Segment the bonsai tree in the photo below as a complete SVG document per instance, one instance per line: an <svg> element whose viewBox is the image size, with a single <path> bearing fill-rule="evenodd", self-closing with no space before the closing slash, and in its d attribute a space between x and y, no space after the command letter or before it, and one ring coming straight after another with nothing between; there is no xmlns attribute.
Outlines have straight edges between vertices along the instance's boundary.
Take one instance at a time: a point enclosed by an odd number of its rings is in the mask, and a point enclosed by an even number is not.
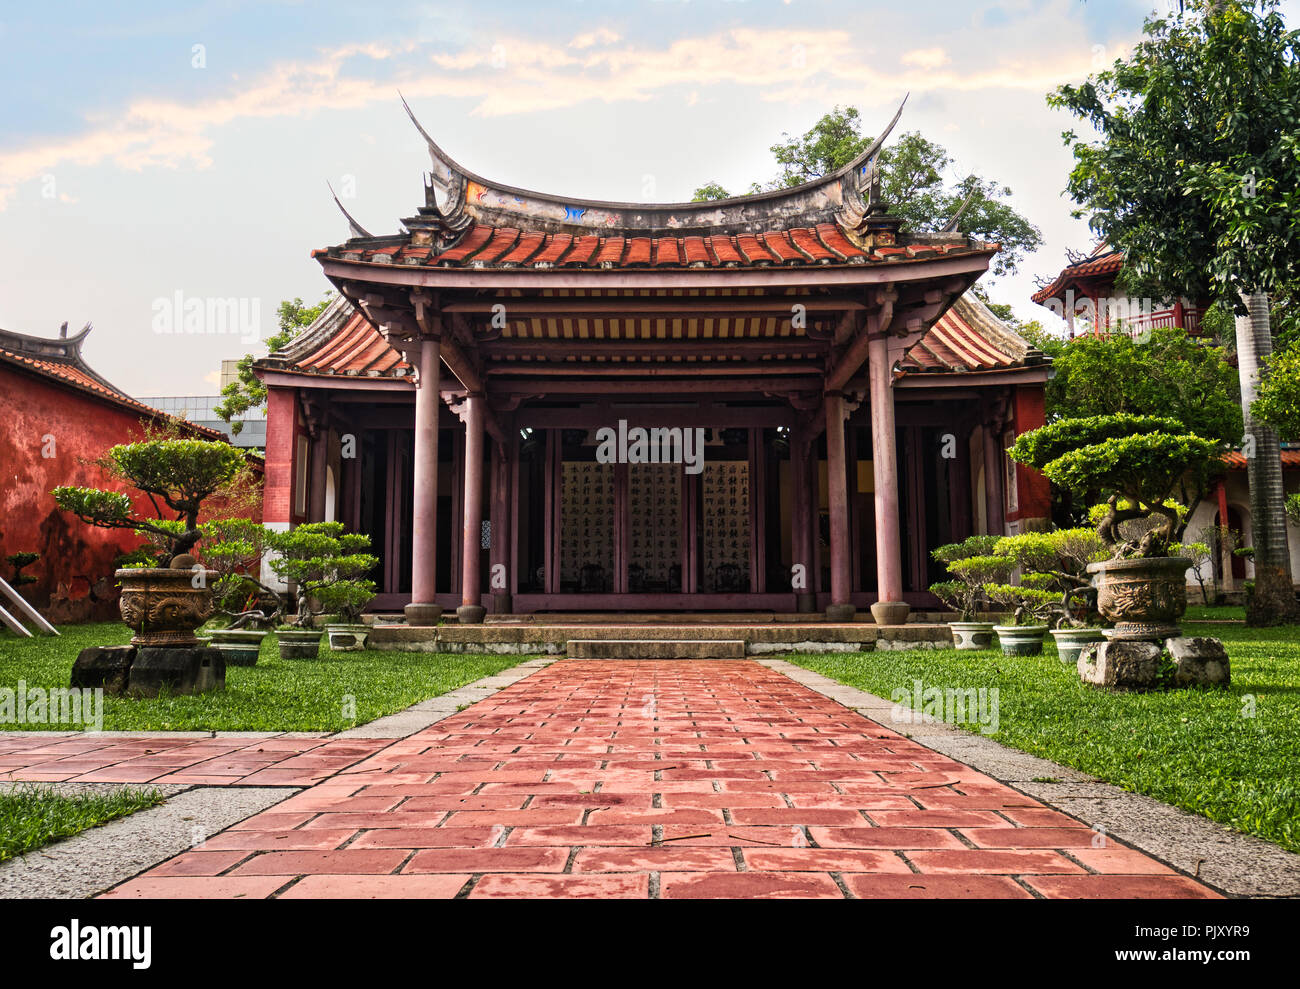
<svg viewBox="0 0 1300 989"><path fill-rule="evenodd" d="M993 535L974 535L961 542L938 547L930 553L934 559L947 565L948 572L956 579L931 585L929 590L946 605L958 613L959 621L971 622L985 599L984 587L986 583L1005 581L1011 572L1011 564L1006 559L993 556L992 552L1000 537Z"/></svg>
<svg viewBox="0 0 1300 989"><path fill-rule="evenodd" d="M238 474L245 461L240 450L224 442L172 438L148 440L114 446L96 462L112 477L118 478L147 495L157 515L155 519L138 517L129 494L99 488L59 486L52 491L57 505L89 525L112 529L128 529L157 536L170 559L190 551L202 536L197 524L203 501L225 486Z"/></svg>
<svg viewBox="0 0 1300 989"><path fill-rule="evenodd" d="M1014 461L1040 470L1050 481L1079 495L1097 494L1106 499L1106 509L1096 531L1115 559L1167 557L1182 524L1180 513L1166 504L1180 483L1190 482L1199 500L1213 472L1221 467L1223 444L1188 433L1176 419L1118 414L1077 419L1064 419L1021 435L1007 452ZM1151 523L1138 539L1125 539L1119 526L1135 519Z"/></svg>
<svg viewBox="0 0 1300 989"><path fill-rule="evenodd" d="M1042 575L1023 575L1020 585L991 583L985 585L984 592L992 602L1000 605L1011 613L1010 624L1028 626L1048 624L1059 607L1059 594L1045 586L1049 581Z"/></svg>
<svg viewBox="0 0 1300 989"><path fill-rule="evenodd" d="M1211 605L1211 598L1208 585L1213 582L1213 564L1214 560L1210 546L1206 542L1186 541L1171 547L1172 552L1187 559L1189 567L1200 588L1203 604Z"/></svg>
<svg viewBox="0 0 1300 989"><path fill-rule="evenodd" d="M338 613L345 623L356 623L364 606L375 596L375 582L363 576L378 565L377 557L369 553L370 541L367 535L345 533L343 524L338 522L306 523L286 532L269 533L268 545L277 555L270 560L270 568L284 580L294 583L297 589L297 611L295 625L303 628L314 614Z"/></svg>
<svg viewBox="0 0 1300 989"><path fill-rule="evenodd" d="M217 574L211 583L217 609L230 620L229 629L275 625L283 614L286 606L284 596L261 581L257 575L261 560L268 548L272 533L264 526L248 518L227 518L210 520L199 525L202 536L198 552L199 562ZM266 598L275 604L270 610L255 606Z"/></svg>
<svg viewBox="0 0 1300 989"><path fill-rule="evenodd" d="M37 561L41 556L37 553L28 551L10 554L5 557L6 562L10 564L13 572L10 583L14 588L37 582L37 578L31 575L20 572Z"/></svg>
<svg viewBox="0 0 1300 989"><path fill-rule="evenodd" d="M1096 609L1097 596L1087 569L1088 565L1106 559L1109 552L1096 531L1086 528L1074 528L1047 532L1028 532L999 539L994 549L994 555L1011 560L1022 575L1022 587L1034 593L1021 600L1004 592L999 602L1014 608L1023 607L1029 612L1058 615L1057 626L1075 628L1094 627L1102 621ZM1056 596L1053 608L1045 611L1038 607L1039 591L1046 591Z"/></svg>

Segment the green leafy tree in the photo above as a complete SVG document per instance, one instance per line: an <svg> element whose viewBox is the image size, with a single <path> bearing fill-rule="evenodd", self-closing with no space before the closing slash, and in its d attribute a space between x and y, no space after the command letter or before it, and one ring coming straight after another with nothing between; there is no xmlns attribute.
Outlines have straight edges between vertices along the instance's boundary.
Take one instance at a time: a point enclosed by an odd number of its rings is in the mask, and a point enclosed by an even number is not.
<svg viewBox="0 0 1300 989"><path fill-rule="evenodd" d="M270 559L269 566L283 580L294 583L297 588L297 625L306 625L313 614L338 614L346 622L356 622L362 609L375 595L376 583L364 576L378 565L377 557L369 553L370 541L367 535L345 533L343 524L338 522L318 522L300 525L289 531L269 534L269 545L276 555Z"/></svg>
<svg viewBox="0 0 1300 989"><path fill-rule="evenodd" d="M245 354L237 363L238 378L222 388L223 401L213 408L217 416L231 425L231 433L237 435L242 431L242 421L238 418L255 408L265 408L267 397L265 385L258 379L253 370L253 363L259 358L252 354ZM313 305L306 305L301 298L281 301L277 314L279 331L266 340L267 353L272 353L284 347L310 325L324 310L333 298L333 293L328 293L323 299Z"/></svg>
<svg viewBox="0 0 1300 989"><path fill-rule="evenodd" d="M1103 336L1080 335L1061 347L1053 362L1054 375L1046 390L1048 420L1128 413L1136 415L1167 416L1177 419L1189 432L1235 446L1244 430L1236 370L1227 362L1222 349L1199 341L1177 328L1156 328L1139 341L1122 332Z"/></svg>
<svg viewBox="0 0 1300 989"><path fill-rule="evenodd" d="M936 230L948 222L964 205L959 228L971 235L1003 245L991 268L995 276L1014 273L1026 254L1037 249L1042 243L1041 231L1006 201L1013 194L1010 188L970 172L950 182L953 161L947 150L916 132L908 132L880 151L881 196L892 214L901 217L911 230ZM850 162L870 145L875 136L862 135L859 109L851 106L834 108L798 138L786 135L770 148L781 171L764 189L770 190L793 186L828 175ZM696 189L695 201L727 198L728 192L715 181Z"/></svg>
<svg viewBox="0 0 1300 989"><path fill-rule="evenodd" d="M1260 382L1257 399L1252 407L1254 415L1269 424L1282 436L1291 440L1300 440L1300 342L1274 354L1267 361L1267 373Z"/></svg>
<svg viewBox="0 0 1300 989"><path fill-rule="evenodd" d="M1254 625L1293 620L1300 614L1293 589L1278 438L1267 422L1252 415L1261 366L1273 351L1269 298L1293 292L1300 269L1300 245L1295 219L1300 210L1300 35L1287 29L1275 0L1189 0L1177 16L1151 18L1131 55L1077 86L1061 86L1048 101L1087 121L1102 139L1094 141L1066 132L1076 161L1067 187L1095 231L1134 260L1120 275L1123 285L1136 296L1210 298L1230 304L1236 313L1235 335L1247 444L1256 572L1247 618Z"/></svg>
<svg viewBox="0 0 1300 989"><path fill-rule="evenodd" d="M156 439L114 446L97 462L107 473L146 494L156 513L156 519L138 517L128 493L87 487L59 486L52 491L57 505L88 524L101 528L133 530L157 535L169 558L190 551L202 536L197 521L204 501L231 483L245 465L243 453L228 443L187 439Z"/></svg>

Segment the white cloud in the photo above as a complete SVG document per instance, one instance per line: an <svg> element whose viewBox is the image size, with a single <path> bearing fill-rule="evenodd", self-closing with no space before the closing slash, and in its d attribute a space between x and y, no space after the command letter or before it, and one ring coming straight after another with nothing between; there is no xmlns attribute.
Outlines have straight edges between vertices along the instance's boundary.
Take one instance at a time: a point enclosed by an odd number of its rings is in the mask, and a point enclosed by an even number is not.
<svg viewBox="0 0 1300 989"><path fill-rule="evenodd" d="M950 63L951 59L943 48L937 47L918 49L907 52L901 58L903 64L915 66L924 69L936 69Z"/></svg>
<svg viewBox="0 0 1300 989"><path fill-rule="evenodd" d="M624 40L611 29L597 28L560 45L504 35L490 48L424 56L417 42L398 47L365 42L322 51L316 59L276 63L255 80L220 97L189 102L154 97L133 102L113 117L89 120L86 131L0 153L0 210L15 188L67 164L97 166L107 162L128 170L209 166L217 129L241 120L301 116L313 111L351 109L391 102L398 87L414 102L455 98L477 101L472 113L489 118L572 107L595 100L607 103L644 101L675 87L685 87L692 103L699 88L727 85L745 87L764 101L880 106L895 101L904 93L1009 89L1046 91L1061 81L1085 75L1091 68L1092 50L1058 33L1058 42L1007 50L1000 61L979 60L973 68L954 66L944 48L913 49L903 56L905 71L888 70L860 57L860 44L844 29L741 28L678 39L656 48Z"/></svg>

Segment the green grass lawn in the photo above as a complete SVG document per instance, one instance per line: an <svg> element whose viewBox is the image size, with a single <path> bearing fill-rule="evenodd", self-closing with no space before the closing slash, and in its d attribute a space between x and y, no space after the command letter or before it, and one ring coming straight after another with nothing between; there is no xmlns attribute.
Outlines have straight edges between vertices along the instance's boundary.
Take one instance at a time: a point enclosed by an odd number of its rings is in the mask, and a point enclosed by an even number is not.
<svg viewBox="0 0 1300 989"><path fill-rule="evenodd" d="M115 788L109 793L83 793L61 795L48 786L32 784L0 791L0 862L113 820L162 803L163 795L157 789Z"/></svg>
<svg viewBox="0 0 1300 989"><path fill-rule="evenodd" d="M1041 657L1003 657L999 651L963 652L948 650L790 656L794 663L885 698L919 678L926 688L998 688L999 729L992 737L1001 743L1087 772L1127 790L1142 793L1300 852L1300 627L1262 629L1186 622L1185 635L1212 635L1225 641L1233 668L1231 689L1196 689L1134 694L1105 691L1082 684L1074 667L1059 662L1050 636Z"/></svg>
<svg viewBox="0 0 1300 989"><path fill-rule="evenodd" d="M264 640L257 666L227 668L227 690L200 695L134 699L105 697L103 729L125 731L171 730L337 731L373 720L518 664L525 656L461 655L375 651L330 653L324 646L318 660L280 660L273 635ZM15 688L21 679L29 687L67 687L73 662L81 648L128 643L131 632L120 622L64 626L61 637L19 639L6 632L0 634L0 688ZM0 730L29 729L69 730L65 725L0 725Z"/></svg>

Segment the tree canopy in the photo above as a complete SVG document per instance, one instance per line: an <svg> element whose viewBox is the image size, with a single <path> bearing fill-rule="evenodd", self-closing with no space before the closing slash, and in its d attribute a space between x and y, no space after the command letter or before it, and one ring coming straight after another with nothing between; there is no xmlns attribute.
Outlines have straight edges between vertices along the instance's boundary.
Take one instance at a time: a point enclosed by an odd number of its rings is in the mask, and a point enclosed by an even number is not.
<svg viewBox="0 0 1300 989"><path fill-rule="evenodd" d="M216 415L225 422L231 423L231 433L237 435L242 429L242 423L238 418L251 409L265 407L267 399L266 388L253 372L252 366L257 357L246 353L238 362L238 379L225 386L222 391L223 401L214 408ZM267 352L272 353L286 345L314 322L332 300L333 293L328 293L318 302L309 306L300 298L282 301L277 309L278 332L266 340Z"/></svg>
<svg viewBox="0 0 1300 989"><path fill-rule="evenodd" d="M1176 297L1224 299L1243 313L1242 294L1285 292L1293 282L1300 256L1300 237L1295 236L1300 194L1300 36L1287 30L1274 0L1188 0L1185 15L1150 18L1131 56L1079 85L1064 85L1049 96L1049 104L1072 111L1104 136L1098 141L1065 132L1076 162L1066 187L1095 231L1136 262L1126 265L1121 278L1128 291L1158 299Z"/></svg>
<svg viewBox="0 0 1300 989"><path fill-rule="evenodd" d="M882 197L891 214L901 217L910 230L938 230L966 204L959 226L965 233L1003 245L991 268L994 275L1014 273L1025 256L1042 244L1042 232L1006 201L1013 193L1010 188L972 173L951 180L954 162L946 149L915 132L907 132L881 150L879 158ZM799 138L786 135L770 148L781 172L764 186L752 185L750 192L779 189L803 183L831 173L850 162L869 146L874 137L862 135L859 109L852 107L836 107ZM727 198L730 193L716 182L710 182L695 190L693 201L706 201Z"/></svg>
<svg viewBox="0 0 1300 989"><path fill-rule="evenodd" d="M1054 378L1046 385L1047 414L1052 420L1124 413L1153 416L1166 415L1178 420L1187 432L1233 445L1240 443L1244 431L1237 371L1225 359L1221 348L1199 341L1177 328L1155 328L1138 341L1123 332L1103 336L1081 335L1059 347L1054 355Z"/></svg>

